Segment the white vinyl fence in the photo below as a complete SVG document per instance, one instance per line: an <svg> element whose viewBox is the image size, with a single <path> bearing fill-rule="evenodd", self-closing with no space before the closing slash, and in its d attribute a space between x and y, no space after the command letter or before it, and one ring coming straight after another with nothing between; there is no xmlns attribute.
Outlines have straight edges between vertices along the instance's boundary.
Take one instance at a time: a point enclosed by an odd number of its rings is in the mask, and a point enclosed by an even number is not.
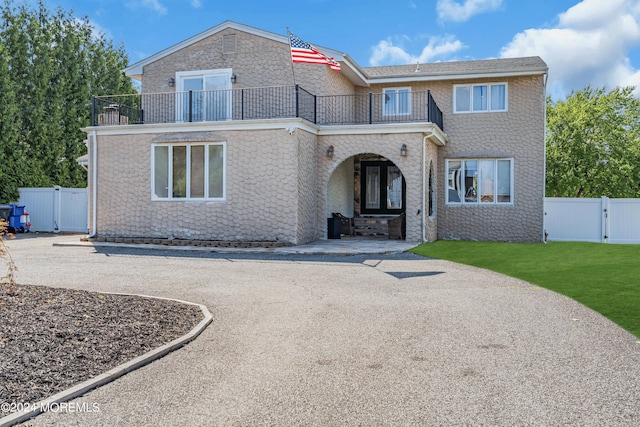
<svg viewBox="0 0 640 427"><path fill-rule="evenodd" d="M31 224L30 231L53 232L88 232L88 194L86 188L62 188L57 186L52 188L20 188L20 199L17 204L24 205L30 216Z"/></svg>
<svg viewBox="0 0 640 427"><path fill-rule="evenodd" d="M640 243L640 199L610 199L606 197L600 198L545 198L545 229L549 241L576 241L614 243L627 243L636 244Z"/></svg>

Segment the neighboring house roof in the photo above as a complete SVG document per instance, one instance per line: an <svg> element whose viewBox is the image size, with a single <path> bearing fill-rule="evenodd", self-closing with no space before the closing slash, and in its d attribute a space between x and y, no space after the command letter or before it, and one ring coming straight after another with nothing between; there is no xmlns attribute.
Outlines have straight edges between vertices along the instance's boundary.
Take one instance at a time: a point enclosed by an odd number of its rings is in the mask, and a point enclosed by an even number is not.
<svg viewBox="0 0 640 427"><path fill-rule="evenodd" d="M549 71L546 63L539 57L531 57L462 61L443 62L390 66L368 67L361 67L346 54L326 47L316 45L323 53L341 63L343 75L358 86L367 86L378 83L392 83L420 81L449 80L492 77L490 78L524 75L545 74ZM140 79L143 73L144 66L154 62L190 45L228 28L235 29L289 45L288 36L281 35L228 20L222 23L159 52L124 69L126 75L133 78Z"/></svg>

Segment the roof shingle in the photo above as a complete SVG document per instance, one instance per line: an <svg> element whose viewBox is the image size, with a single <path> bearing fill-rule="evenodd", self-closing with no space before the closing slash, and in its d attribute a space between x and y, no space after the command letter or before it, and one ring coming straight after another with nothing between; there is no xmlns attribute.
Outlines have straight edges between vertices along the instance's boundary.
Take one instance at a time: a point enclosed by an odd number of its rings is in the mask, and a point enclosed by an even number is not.
<svg viewBox="0 0 640 427"><path fill-rule="evenodd" d="M407 76L409 75L418 76L485 73L502 73L538 70L542 71L547 69L547 64L538 56L533 57L511 58L480 60L424 63L406 65L367 67L362 68L371 78Z"/></svg>

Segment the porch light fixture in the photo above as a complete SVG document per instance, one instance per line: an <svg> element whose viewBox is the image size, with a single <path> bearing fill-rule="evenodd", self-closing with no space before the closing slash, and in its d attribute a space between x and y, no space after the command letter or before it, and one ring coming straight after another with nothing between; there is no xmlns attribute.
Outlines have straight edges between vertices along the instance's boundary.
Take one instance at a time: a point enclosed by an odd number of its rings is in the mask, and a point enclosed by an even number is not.
<svg viewBox="0 0 640 427"><path fill-rule="evenodd" d="M402 157L406 157L407 155L407 148L406 144L401 145L400 154Z"/></svg>
<svg viewBox="0 0 640 427"><path fill-rule="evenodd" d="M331 145L327 148L326 154L327 158L332 158L334 153L334 147L335 146Z"/></svg>
<svg viewBox="0 0 640 427"><path fill-rule="evenodd" d="M230 79L232 83L236 83L237 77L235 73L231 73L233 74L231 75Z"/></svg>
<svg viewBox="0 0 640 427"><path fill-rule="evenodd" d="M167 81L168 86L170 87L174 87L175 85L175 79L172 77L170 77Z"/></svg>

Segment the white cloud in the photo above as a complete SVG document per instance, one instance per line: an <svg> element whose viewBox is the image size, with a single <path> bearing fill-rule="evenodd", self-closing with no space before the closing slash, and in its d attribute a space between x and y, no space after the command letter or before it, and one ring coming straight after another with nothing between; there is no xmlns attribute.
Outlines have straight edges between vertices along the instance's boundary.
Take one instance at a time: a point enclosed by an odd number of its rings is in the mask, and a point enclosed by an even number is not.
<svg viewBox="0 0 640 427"><path fill-rule="evenodd" d="M168 11L166 7L158 0L132 0L128 2L127 1L126 6L133 10L137 9L141 7L149 9L161 15L165 15Z"/></svg>
<svg viewBox="0 0 640 427"><path fill-rule="evenodd" d="M418 62L423 63L429 62L435 58L455 53L464 48L463 43L452 36L444 37L431 37L426 45L418 56L413 55L409 53L402 47L394 44L391 39L383 40L373 47L373 51L369 60L370 66L387 65L394 65L409 64Z"/></svg>
<svg viewBox="0 0 640 427"><path fill-rule="evenodd" d="M200 8L202 4L201 0L191 0L191 6L194 8Z"/></svg>
<svg viewBox="0 0 640 427"><path fill-rule="evenodd" d="M554 28L528 29L516 35L511 42L502 48L500 57L540 56L550 67L548 91L554 98L562 97L572 90L579 90L588 84L596 87L637 86L636 95L640 95L640 71L633 67L628 56L630 49L640 47L640 0L609 0L605 2L598 0L584 0L558 16L558 25Z"/></svg>
<svg viewBox="0 0 640 427"><path fill-rule="evenodd" d="M500 7L502 3L502 0L465 0L461 3L454 0L438 0L436 7L439 19L442 21L446 21L463 22L478 14L488 11L494 10Z"/></svg>

